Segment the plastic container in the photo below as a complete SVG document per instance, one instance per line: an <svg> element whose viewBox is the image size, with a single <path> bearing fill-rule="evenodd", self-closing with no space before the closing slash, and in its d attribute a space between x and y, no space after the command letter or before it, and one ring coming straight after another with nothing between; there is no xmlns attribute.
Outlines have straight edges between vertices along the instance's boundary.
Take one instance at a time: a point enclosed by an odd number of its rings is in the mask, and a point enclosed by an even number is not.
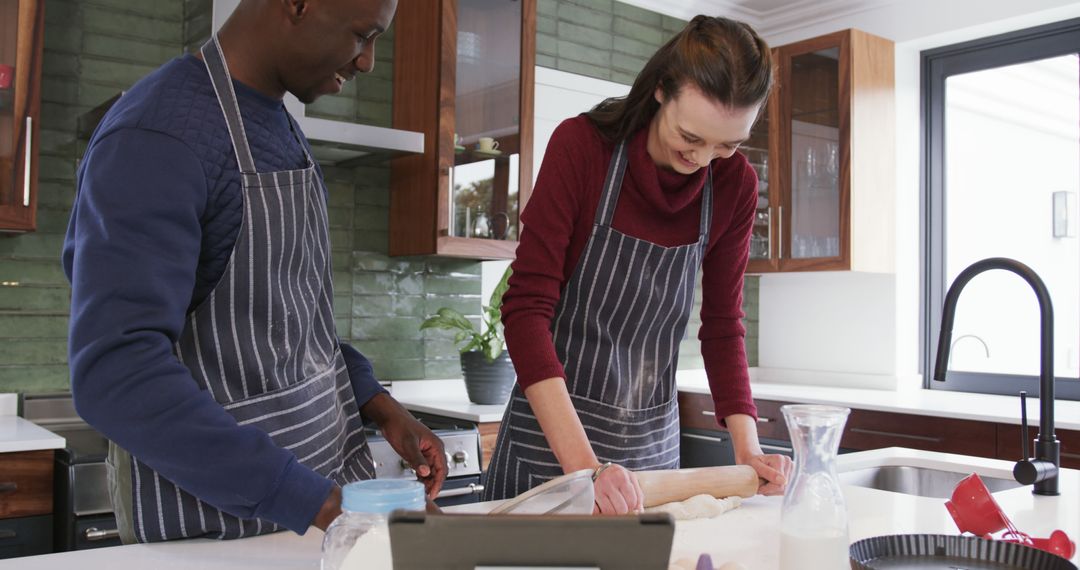
<svg viewBox="0 0 1080 570"><path fill-rule="evenodd" d="M424 511L426 503L423 484L414 480L368 480L347 484L342 489L342 513L328 527L323 540L321 563L322 570L390 570L392 566L388 521L389 512L399 509Z"/></svg>

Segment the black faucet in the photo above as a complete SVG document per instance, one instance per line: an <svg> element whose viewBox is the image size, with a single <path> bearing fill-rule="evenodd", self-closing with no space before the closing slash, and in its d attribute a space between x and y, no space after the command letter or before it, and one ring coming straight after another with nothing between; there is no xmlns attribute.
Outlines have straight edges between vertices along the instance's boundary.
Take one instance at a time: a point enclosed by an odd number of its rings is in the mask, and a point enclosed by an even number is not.
<svg viewBox="0 0 1080 570"><path fill-rule="evenodd" d="M937 355L933 377L934 381L945 381L949 357L953 323L957 301L965 285L975 276L990 269L1004 269L1019 275L1032 287L1038 299L1041 318L1040 383L1040 421L1039 434L1035 441L1035 459L1026 456L1014 466L1013 472L1015 480L1025 485L1034 484L1033 494L1044 495L1058 495L1058 473L1060 466L1060 444L1056 437L1054 426L1055 381L1053 371L1053 311L1050 297L1043 281L1031 268L1015 260L1006 258L988 258L973 264L960 273L948 290L944 303ZM1026 420L1021 437L1027 439Z"/></svg>

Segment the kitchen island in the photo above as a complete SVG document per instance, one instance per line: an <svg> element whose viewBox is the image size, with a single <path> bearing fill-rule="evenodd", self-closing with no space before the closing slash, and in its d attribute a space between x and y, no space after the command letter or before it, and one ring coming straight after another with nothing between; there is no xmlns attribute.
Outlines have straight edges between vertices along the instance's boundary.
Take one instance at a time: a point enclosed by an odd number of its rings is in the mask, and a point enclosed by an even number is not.
<svg viewBox="0 0 1080 570"><path fill-rule="evenodd" d="M197 569L201 570L290 569L317 570L323 533L313 530L302 537L289 532L232 541L191 540L164 544L125 546L0 561L0 569L57 570ZM708 552L717 566L734 560L753 570L770 570L778 566L781 497L757 497L745 500L741 507L712 519L677 522L671 558L672 562ZM851 541L883 534L912 533L958 533L941 500L847 485L843 486L849 515ZM1040 497L1032 495L1029 487L1019 487L993 493L996 499L1020 530L1042 538L1055 529L1062 529L1075 540L1080 538L1080 471L1066 469L1061 472L1060 497ZM976 473L987 477L1010 478L1012 464L1004 461L896 448L845 454L838 459L839 470L845 472L885 465L901 465ZM451 509L460 512L475 512L487 507L481 503Z"/></svg>

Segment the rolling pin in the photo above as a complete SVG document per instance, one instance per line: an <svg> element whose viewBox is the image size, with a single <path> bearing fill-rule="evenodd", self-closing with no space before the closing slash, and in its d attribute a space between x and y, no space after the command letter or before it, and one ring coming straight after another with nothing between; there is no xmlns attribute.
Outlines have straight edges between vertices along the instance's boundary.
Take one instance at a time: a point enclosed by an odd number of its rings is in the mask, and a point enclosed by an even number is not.
<svg viewBox="0 0 1080 570"><path fill-rule="evenodd" d="M751 497L757 493L759 482L758 475L752 467L745 465L724 466L667 470L640 471L634 472L644 495L644 507L650 507L671 502L682 501L701 494L707 494L717 498L724 498L732 496Z"/></svg>

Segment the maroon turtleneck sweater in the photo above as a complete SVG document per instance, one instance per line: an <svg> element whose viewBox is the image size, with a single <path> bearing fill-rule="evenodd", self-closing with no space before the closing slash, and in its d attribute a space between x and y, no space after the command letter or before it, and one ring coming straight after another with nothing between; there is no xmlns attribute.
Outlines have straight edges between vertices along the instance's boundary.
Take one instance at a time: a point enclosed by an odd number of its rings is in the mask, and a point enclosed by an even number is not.
<svg viewBox="0 0 1080 570"><path fill-rule="evenodd" d="M551 324L562 290L574 271L591 233L614 145L604 140L588 118L583 115L565 120L552 134L533 192L521 217L523 228L502 310L507 343L522 388L547 378L567 377L552 342ZM703 263L702 326L698 335L718 419L738 412L757 417L751 394L745 350L742 304L743 273L748 259L749 240L756 206L757 175L742 154L712 161L714 205L709 240ZM612 225L616 231L667 247L697 242L705 169L687 176L656 165L646 151L648 128L634 134L629 146L628 165Z"/></svg>

